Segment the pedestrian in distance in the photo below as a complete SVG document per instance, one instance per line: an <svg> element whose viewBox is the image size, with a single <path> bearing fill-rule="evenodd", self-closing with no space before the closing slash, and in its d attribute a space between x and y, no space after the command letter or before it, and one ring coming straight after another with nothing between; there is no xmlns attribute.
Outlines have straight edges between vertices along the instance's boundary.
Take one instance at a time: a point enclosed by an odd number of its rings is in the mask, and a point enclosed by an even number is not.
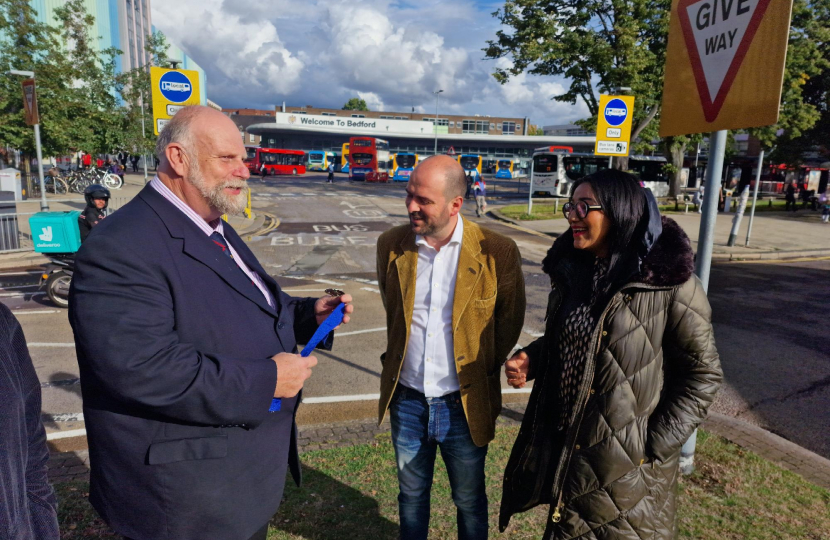
<svg viewBox="0 0 830 540"><path fill-rule="evenodd" d="M126 170L127 163L128 161L129 155L128 153L124 151L120 151L117 156L118 160L120 163L122 167L122 169Z"/></svg>
<svg viewBox="0 0 830 540"><path fill-rule="evenodd" d="M91 167L92 163L92 158L91 154L87 153L84 153L82 159L83 168L85 169L89 169Z"/></svg>
<svg viewBox="0 0 830 540"><path fill-rule="evenodd" d="M132 155L130 156L130 160L132 167L132 172L137 174L138 170L138 164L140 157L137 155Z"/></svg>
<svg viewBox="0 0 830 540"><path fill-rule="evenodd" d="M486 200L486 185L484 179L479 175L478 175L473 185L473 189L476 202L476 215L479 217L486 213L486 209L487 205Z"/></svg>
<svg viewBox="0 0 830 540"><path fill-rule="evenodd" d="M475 540L488 538L488 512L484 468L488 444L494 438L495 422L501 410L500 368L519 337L524 320L525 296L520 253L514 241L461 218L466 175L460 165L450 157L438 154L423 161L413 171L406 187L406 204L410 222L381 234L377 246L378 282L387 322L387 349L380 359L382 365L379 424L389 411L399 486L400 539L405 540L426 540L429 528L430 498L436 452L439 447L447 469L457 514L459 539Z"/></svg>
<svg viewBox="0 0 830 540"><path fill-rule="evenodd" d="M41 418L41 387L27 348L25 337L19 323L6 305L0 303L0 436L3 440L0 449L0 538L27 540L56 540L60 537L57 516L57 499L48 479L47 463L49 455L45 430Z"/></svg>
<svg viewBox="0 0 830 540"><path fill-rule="evenodd" d="M90 503L118 535L137 540L215 540L266 539L268 523L280 505L287 469L298 483L300 476L294 419L300 391L316 363L315 357L297 355L298 344L308 344L316 330L335 309L344 311L343 323L348 323L352 310L350 295L300 298L285 294L222 215L240 214L247 202L246 151L235 124L227 116L206 106L184 107L162 130L155 149L161 160L158 175L122 208L96 227L77 254L70 293L69 318L75 336L90 457ZM330 330L319 346L329 349L334 336Z"/></svg>
<svg viewBox="0 0 830 540"><path fill-rule="evenodd" d="M675 537L676 484L681 447L704 418L723 380L711 324L711 309L701 283L694 274L694 254L687 236L675 221L661 216L651 192L639 186L635 176L616 170L604 170L575 181L563 210L571 228L555 241L543 262L543 270L551 279L544 336L515 354L505 365L509 385L521 389L530 379L535 381L524 419L505 471L499 525L504 532L512 515L542 504L550 505L544 539L602 538L607 540L641 538L667 540Z"/></svg>
<svg viewBox="0 0 830 540"><path fill-rule="evenodd" d="M791 210L795 213L797 210L796 195L797 189L796 191L795 181L793 181L788 183L785 189L785 211Z"/></svg>
<svg viewBox="0 0 830 540"><path fill-rule="evenodd" d="M466 176L466 183L465 200L469 200L472 189L473 181L471 174L468 170Z"/></svg>
<svg viewBox="0 0 830 540"><path fill-rule="evenodd" d="M332 161L328 166L328 177L327 182L329 183L333 183L334 175L334 164Z"/></svg>
<svg viewBox="0 0 830 540"><path fill-rule="evenodd" d="M701 182L698 190L694 193L692 201L695 206L698 213L702 213L702 206L705 194L705 183Z"/></svg>
<svg viewBox="0 0 830 540"><path fill-rule="evenodd" d="M821 210L822 221L825 223L830 223L830 199L826 191L819 195L819 203Z"/></svg>

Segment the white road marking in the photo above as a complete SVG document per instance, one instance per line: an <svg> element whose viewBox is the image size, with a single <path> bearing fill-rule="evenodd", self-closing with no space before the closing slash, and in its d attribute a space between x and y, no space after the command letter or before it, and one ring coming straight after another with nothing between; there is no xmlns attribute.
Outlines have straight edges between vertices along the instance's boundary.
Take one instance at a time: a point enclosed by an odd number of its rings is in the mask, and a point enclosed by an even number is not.
<svg viewBox="0 0 830 540"><path fill-rule="evenodd" d="M12 314L16 316L22 315L39 314L46 314L57 313L59 310L18 310L16 311L12 311Z"/></svg>
<svg viewBox="0 0 830 540"><path fill-rule="evenodd" d="M52 440L68 438L86 436L86 429L77 429L75 430L52 432L47 434L47 440Z"/></svg>
<svg viewBox="0 0 830 540"><path fill-rule="evenodd" d="M21 276L36 275L44 273L41 271L28 271L26 272L16 272L0 273L0 277L5 276Z"/></svg>
<svg viewBox="0 0 830 540"><path fill-rule="evenodd" d="M329 280L321 279L314 279L315 282L323 284L327 284L331 285L342 286L345 284L343 283L337 282Z"/></svg>
<svg viewBox="0 0 830 540"><path fill-rule="evenodd" d="M530 336L535 338L542 337L544 336L544 332L539 332L530 328L526 327L522 329L523 333L530 335Z"/></svg>
<svg viewBox="0 0 830 540"><path fill-rule="evenodd" d="M347 336L354 335L369 333L384 331L386 331L386 327L377 328L346 332L336 332L335 335L337 337L343 337Z"/></svg>
<svg viewBox="0 0 830 540"><path fill-rule="evenodd" d="M60 422L84 422L84 416L82 412L78 413L60 413L52 414L46 413L42 415L43 421Z"/></svg>
<svg viewBox="0 0 830 540"><path fill-rule="evenodd" d="M379 284L377 280L370 280L362 278L358 278L346 276L338 276L338 279L341 279L354 281L360 283L373 285L377 286Z"/></svg>
<svg viewBox="0 0 830 540"><path fill-rule="evenodd" d="M1 288L4 290L21 289L26 288L39 287L39 285L37 284L32 284L28 285L25 285L7 286Z"/></svg>
<svg viewBox="0 0 830 540"><path fill-rule="evenodd" d="M69 347L75 347L75 343L41 343L37 342L35 343L29 343L26 345L30 348L35 347L52 347L56 348Z"/></svg>
<svg viewBox="0 0 830 540"><path fill-rule="evenodd" d="M27 296L31 297L40 296L44 296L47 294L44 292L29 293L21 292L16 292L14 293L0 293L0 297L7 298L23 298Z"/></svg>
<svg viewBox="0 0 830 540"><path fill-rule="evenodd" d="M371 288L367 287L361 287L361 290L372 292L380 294L380 290Z"/></svg>

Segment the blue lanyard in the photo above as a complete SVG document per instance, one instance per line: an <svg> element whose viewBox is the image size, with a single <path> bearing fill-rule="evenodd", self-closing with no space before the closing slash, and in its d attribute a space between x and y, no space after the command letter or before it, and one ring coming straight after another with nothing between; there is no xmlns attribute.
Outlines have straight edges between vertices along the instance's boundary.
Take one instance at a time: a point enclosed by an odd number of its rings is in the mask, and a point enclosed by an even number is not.
<svg viewBox="0 0 830 540"><path fill-rule="evenodd" d="M344 316L344 311L346 304L340 303L318 328L313 335L304 349L301 351L300 356L304 357L308 357L321 341L323 341L326 337L333 329L341 324ZM273 398L268 412L280 412L281 404L281 398Z"/></svg>

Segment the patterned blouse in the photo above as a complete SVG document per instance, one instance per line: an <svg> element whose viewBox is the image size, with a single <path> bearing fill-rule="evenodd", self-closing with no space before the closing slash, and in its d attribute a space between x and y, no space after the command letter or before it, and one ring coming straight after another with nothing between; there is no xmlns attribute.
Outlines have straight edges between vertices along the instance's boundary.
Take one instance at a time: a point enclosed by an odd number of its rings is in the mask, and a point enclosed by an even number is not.
<svg viewBox="0 0 830 540"><path fill-rule="evenodd" d="M591 346L590 338L595 326L595 322L591 309L598 298L600 285L607 272L609 263L608 259L596 258L594 264L592 293L590 301L581 303L572 311L568 314L560 328L557 336L557 340L562 369L559 394L559 400L561 405L558 429L562 430L567 429L584 371L584 365Z"/></svg>

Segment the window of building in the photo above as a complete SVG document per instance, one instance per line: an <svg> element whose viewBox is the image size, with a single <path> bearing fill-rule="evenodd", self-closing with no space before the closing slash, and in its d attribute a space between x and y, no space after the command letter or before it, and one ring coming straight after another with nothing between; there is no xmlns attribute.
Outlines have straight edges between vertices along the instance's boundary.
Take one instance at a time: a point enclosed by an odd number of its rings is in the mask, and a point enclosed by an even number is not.
<svg viewBox="0 0 830 540"><path fill-rule="evenodd" d="M337 114L336 113L326 112L322 112L321 115L324 116L337 116ZM303 114L305 114L304 112Z"/></svg>
<svg viewBox="0 0 830 540"><path fill-rule="evenodd" d="M408 120L408 118L403 116L395 116L394 119L399 120Z"/></svg>
<svg viewBox="0 0 830 540"><path fill-rule="evenodd" d="M449 123L449 127L455 127L455 123L454 121L450 121Z"/></svg>
<svg viewBox="0 0 830 540"><path fill-rule="evenodd" d="M448 126L450 121L446 118L438 118L437 121L437 125L440 126ZM436 120L435 117L425 117L424 116L423 121L428 122L435 124Z"/></svg>
<svg viewBox="0 0 830 540"><path fill-rule="evenodd" d="M496 127L494 123L490 123L489 129L491 130L495 130L495 126Z"/></svg>
<svg viewBox="0 0 830 540"><path fill-rule="evenodd" d="M307 114L307 111L291 111L292 114Z"/></svg>
<svg viewBox="0 0 830 540"><path fill-rule="evenodd" d="M503 122L502 125L502 133L505 135L514 135L516 131L516 127L517 127L515 122Z"/></svg>
<svg viewBox="0 0 830 540"><path fill-rule="evenodd" d="M254 143L255 141L255 135L253 134L249 134L249 141L250 143Z"/></svg>
<svg viewBox="0 0 830 540"><path fill-rule="evenodd" d="M356 118L365 118L365 115L361 114L351 114L351 117Z"/></svg>
<svg viewBox="0 0 830 540"><path fill-rule="evenodd" d="M489 123L487 121L473 120L462 120L462 133L479 134L487 134L488 132Z"/></svg>

